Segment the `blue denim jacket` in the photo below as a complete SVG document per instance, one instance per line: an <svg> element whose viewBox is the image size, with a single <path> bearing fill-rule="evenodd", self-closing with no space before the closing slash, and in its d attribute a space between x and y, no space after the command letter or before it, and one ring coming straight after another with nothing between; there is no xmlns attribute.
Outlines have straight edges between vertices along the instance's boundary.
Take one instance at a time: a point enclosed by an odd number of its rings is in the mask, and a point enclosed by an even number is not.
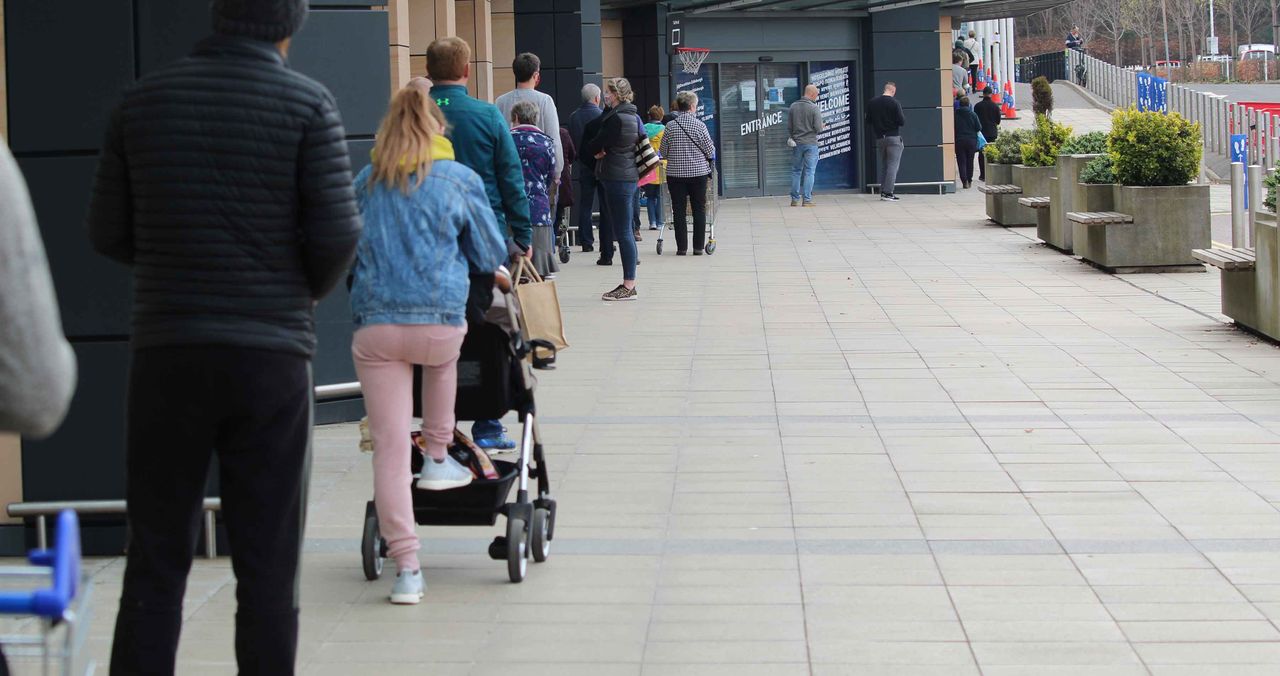
<svg viewBox="0 0 1280 676"><path fill-rule="evenodd" d="M369 185L370 167L363 169L355 179L356 196L365 225L358 247L350 299L356 326L378 324L428 324L465 326L470 272L493 272L506 261L507 249L480 178L474 171L453 160L436 160L423 184L407 195L396 186Z"/></svg>

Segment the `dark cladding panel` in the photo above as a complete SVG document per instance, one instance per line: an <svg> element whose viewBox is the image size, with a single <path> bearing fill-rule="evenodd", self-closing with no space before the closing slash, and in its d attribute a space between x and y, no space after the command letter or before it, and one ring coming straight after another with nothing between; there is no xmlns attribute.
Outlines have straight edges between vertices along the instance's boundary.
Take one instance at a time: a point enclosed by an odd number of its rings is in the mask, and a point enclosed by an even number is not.
<svg viewBox="0 0 1280 676"><path fill-rule="evenodd" d="M897 87L896 98L904 108L939 108L942 91L942 74L937 68L930 70L897 70L879 71L875 74L877 95L882 91L884 82L893 81Z"/></svg>
<svg viewBox="0 0 1280 676"><path fill-rule="evenodd" d="M902 128L903 143L907 146L936 146L942 144L942 118L943 110L938 108L904 108L904 116L907 124ZM949 115L954 113L949 109L945 112Z"/></svg>
<svg viewBox="0 0 1280 676"><path fill-rule="evenodd" d="M557 67L556 47L558 37L569 37L555 35L556 24L555 15L548 13L517 13L515 20L515 50L517 54L531 52L538 55L542 62L544 68L552 69ZM564 63L565 67L573 67L573 63Z"/></svg>
<svg viewBox="0 0 1280 676"><path fill-rule="evenodd" d="M318 306L316 312L317 349L313 364L314 381L318 385L354 382L356 378L351 352L352 339L354 331L348 291L344 280Z"/></svg>
<svg viewBox="0 0 1280 676"><path fill-rule="evenodd" d="M376 131L390 96L390 77L387 47L388 21L387 12L379 10L333 10L311 12L302 30L294 40L289 57L292 67L324 84L335 95L348 135L373 135Z"/></svg>
<svg viewBox="0 0 1280 676"><path fill-rule="evenodd" d="M555 98L557 107L560 117L561 126L568 126L568 116L581 105L581 90L585 83L583 71L576 70L561 70L555 71L557 91Z"/></svg>
<svg viewBox="0 0 1280 676"><path fill-rule="evenodd" d="M351 163L351 169L353 177L371 162L371 154L374 144L374 140L348 140L348 146Z"/></svg>
<svg viewBox="0 0 1280 676"><path fill-rule="evenodd" d="M583 44L582 28L578 14L554 14L555 46L555 68L574 68L581 66L584 49Z"/></svg>
<svg viewBox="0 0 1280 676"><path fill-rule="evenodd" d="M877 32L905 32L932 31L935 36L940 25L940 14L936 4L922 4L918 5L885 11L877 12L872 15L873 30Z"/></svg>
<svg viewBox="0 0 1280 676"><path fill-rule="evenodd" d="M925 183L935 183L944 181L943 174L944 160L943 156L944 148L937 146L909 146L904 148L897 180L899 184L918 182ZM905 188L899 192L910 192Z"/></svg>
<svg viewBox="0 0 1280 676"><path fill-rule="evenodd" d="M98 160L96 156L19 159L19 165L26 178L43 237L58 298L65 333L72 338L86 336L127 336L130 332L131 296L131 277L128 268L96 253L89 242L85 225L92 183Z"/></svg>
<svg viewBox="0 0 1280 676"><path fill-rule="evenodd" d="M582 32L581 43L584 47L582 51L582 71L589 73L599 73L603 70L602 51L602 27L598 24L583 24L581 28Z"/></svg>
<svg viewBox="0 0 1280 676"><path fill-rule="evenodd" d="M22 448L23 498L28 501L108 499L124 499L124 460L126 395L130 353L128 342L73 343L77 360L78 382L68 415L57 433L43 441L24 440ZM175 439L174 452L182 452L181 439Z"/></svg>
<svg viewBox="0 0 1280 676"><path fill-rule="evenodd" d="M917 33L874 33L872 40L872 47L878 55L877 64L890 65L895 69L907 70L928 69L938 70L940 66L940 50L939 35L935 32L919 32ZM892 54L892 58L887 59L883 56Z"/></svg>
<svg viewBox="0 0 1280 676"><path fill-rule="evenodd" d="M555 0L517 0L514 4L514 11L516 15L543 13L550 13L554 11L558 11Z"/></svg>
<svg viewBox="0 0 1280 676"><path fill-rule="evenodd" d="M138 63L143 75L185 56L191 52L197 42L212 34L209 5L206 0L136 0L138 16Z"/></svg>
<svg viewBox="0 0 1280 676"><path fill-rule="evenodd" d="M9 144L14 153L100 150L105 122L123 91L134 79L132 3L128 0L95 0L91 2L22 1L5 3L9 132Z"/></svg>

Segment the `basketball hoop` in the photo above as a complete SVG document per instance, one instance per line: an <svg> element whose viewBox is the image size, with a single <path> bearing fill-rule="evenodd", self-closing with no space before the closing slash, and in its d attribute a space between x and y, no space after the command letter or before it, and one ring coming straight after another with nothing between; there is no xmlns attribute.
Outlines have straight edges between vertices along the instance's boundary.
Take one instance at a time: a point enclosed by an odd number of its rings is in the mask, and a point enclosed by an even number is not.
<svg viewBox="0 0 1280 676"><path fill-rule="evenodd" d="M691 48L679 47L676 51L681 61L684 73L697 73L703 63L709 55L711 50L704 48Z"/></svg>

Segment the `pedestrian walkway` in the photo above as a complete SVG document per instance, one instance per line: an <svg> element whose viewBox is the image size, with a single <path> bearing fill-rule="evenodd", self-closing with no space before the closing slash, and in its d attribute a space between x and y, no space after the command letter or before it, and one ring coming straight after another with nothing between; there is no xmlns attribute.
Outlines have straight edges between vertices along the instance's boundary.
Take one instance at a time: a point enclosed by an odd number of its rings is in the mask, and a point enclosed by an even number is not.
<svg viewBox="0 0 1280 676"><path fill-rule="evenodd" d="M420 607L392 607L384 601L391 582L364 582L357 547L372 476L354 424L319 427L302 585L303 674L373 674L611 676L934 674L1275 674L1280 667L1280 433L1280 350L1228 326L1217 313L1217 273L1111 277L1032 241L1032 229L1008 230L983 221L977 191L941 197L909 196L892 205L862 195L820 196L817 209L790 209L784 197L725 201L714 257L656 257L646 236L637 303L601 303L598 295L616 284L618 272L577 253L558 280L573 347L540 379L539 404L561 513L552 558L517 586L483 552L497 529L422 529L428 591ZM230 674L234 587L227 560L196 562L188 595L180 673ZM97 611L91 650L105 659L123 563L93 561Z"/></svg>

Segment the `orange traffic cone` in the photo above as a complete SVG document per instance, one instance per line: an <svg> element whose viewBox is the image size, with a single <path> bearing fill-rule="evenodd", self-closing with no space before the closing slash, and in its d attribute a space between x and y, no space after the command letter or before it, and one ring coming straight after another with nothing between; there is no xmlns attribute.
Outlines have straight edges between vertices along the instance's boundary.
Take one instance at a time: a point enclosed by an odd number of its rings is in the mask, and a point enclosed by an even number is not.
<svg viewBox="0 0 1280 676"><path fill-rule="evenodd" d="M1004 93L1002 109L1002 115L1007 119L1014 119L1017 115L1014 99L1012 85L1010 81L1004 82Z"/></svg>
<svg viewBox="0 0 1280 676"><path fill-rule="evenodd" d="M984 75L984 71L981 60L979 59L977 75L973 84L974 90L980 92L986 89L986 79Z"/></svg>

